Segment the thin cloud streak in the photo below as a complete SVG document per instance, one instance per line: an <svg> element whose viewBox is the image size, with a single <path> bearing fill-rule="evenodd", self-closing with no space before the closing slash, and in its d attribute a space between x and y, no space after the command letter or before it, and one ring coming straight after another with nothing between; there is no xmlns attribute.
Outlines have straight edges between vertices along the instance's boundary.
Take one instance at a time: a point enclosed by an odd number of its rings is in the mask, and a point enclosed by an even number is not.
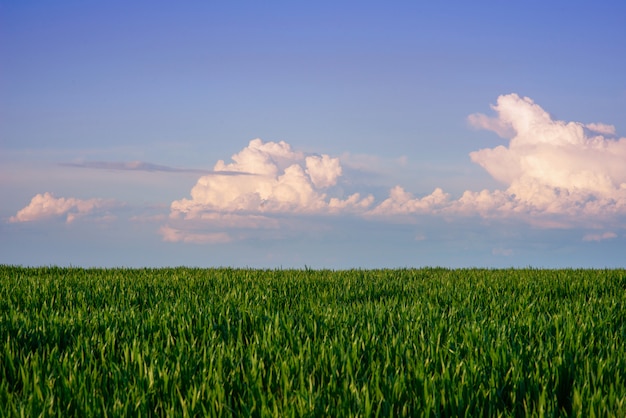
<svg viewBox="0 0 626 418"><path fill-rule="evenodd" d="M107 161L87 161L89 162L71 163L60 163L61 166L80 168L98 169L107 170L134 171L157 172L180 173L197 173L205 175L250 175L250 173L229 171L225 170L221 171L215 171L199 169L183 168L177 168L140 161L119 162Z"/></svg>

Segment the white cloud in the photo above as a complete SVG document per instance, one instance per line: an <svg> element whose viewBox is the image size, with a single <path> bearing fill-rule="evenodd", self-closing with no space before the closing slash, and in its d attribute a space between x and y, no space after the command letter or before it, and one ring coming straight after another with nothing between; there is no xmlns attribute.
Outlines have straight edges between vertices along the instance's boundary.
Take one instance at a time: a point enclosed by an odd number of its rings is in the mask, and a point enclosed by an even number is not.
<svg viewBox="0 0 626 418"><path fill-rule="evenodd" d="M421 198L414 197L411 193L407 192L400 186L395 186L390 191L389 197L371 210L367 215L397 215L421 213L433 213L444 207L448 203L449 195L445 193L438 187L430 194Z"/></svg>
<svg viewBox="0 0 626 418"><path fill-rule="evenodd" d="M229 171L271 176L276 177L280 171L284 171L288 167L292 165L294 161L302 160L304 157L302 153L292 151L290 145L283 141L278 142L264 142L259 138L249 141L248 146L243 149L238 153L232 156L233 163L226 164L223 160L219 160L214 167L214 171Z"/></svg>
<svg viewBox="0 0 626 418"><path fill-rule="evenodd" d="M335 185L338 178L343 173L338 158L331 158L327 155L323 155L321 156L310 156L305 158L306 166L306 174L308 174L313 184L316 188L323 188Z"/></svg>
<svg viewBox="0 0 626 418"><path fill-rule="evenodd" d="M191 198L177 200L171 203L170 220L177 223L177 227L168 226L160 232L166 241L215 242L210 238L197 237L196 227L222 231L213 233L221 234L226 229L250 230L292 228L294 224L274 216L278 214L323 215L364 212L375 200L371 195L363 197L357 192L346 196L329 196L329 188L336 186L342 174L342 169L339 159L324 155L306 155L302 152L293 150L286 142L265 142L255 138L243 149L232 157L232 162L217 161L213 174L200 177L191 191ZM230 173L221 177L220 172ZM242 232L238 237L248 236ZM223 237L218 235L216 241Z"/></svg>
<svg viewBox="0 0 626 418"><path fill-rule="evenodd" d="M604 133L613 133L615 128L600 124L587 124L555 120L529 98L522 98L515 94L499 96L497 103L493 108L497 113L497 118L480 119L492 121L482 123L481 127L497 131L499 126L511 126L512 134L508 146L499 146L470 153L471 160L480 165L496 179L509 187L505 191L483 192L477 195L469 191L462 200L465 208L474 198L483 202L483 209L497 209L512 213L521 212L548 213L567 215L597 215L626 212L626 138L612 139L601 136L588 136L585 128Z"/></svg>
<svg viewBox="0 0 626 418"><path fill-rule="evenodd" d="M116 206L116 204L113 200L97 199L92 199L84 200L73 198L54 197L52 193L47 192L42 194L38 194L33 197L28 205L17 212L16 215L9 218L9 222L13 223L39 221L53 218L66 217L66 222L71 223L76 219L96 212ZM110 214L105 214L102 219L112 219Z"/></svg>
<svg viewBox="0 0 626 418"><path fill-rule="evenodd" d="M426 197L416 198L399 186L392 188L388 198L368 211L368 215L399 215L440 214L447 217L479 215L484 218L516 218L540 228L562 228L576 224L596 227L606 222L615 222L614 216L626 214L626 138L614 139L598 135L590 135L589 131L614 134L614 127L602 124L586 124L556 120L529 98L523 98L515 94L499 96L494 109L497 114L494 118L475 113L468 118L472 126L491 130L508 139L508 144L471 152L470 158L506 187L502 189L476 191L466 190L459 199L453 199L439 188Z"/></svg>
<svg viewBox="0 0 626 418"><path fill-rule="evenodd" d="M461 197L457 200L452 202L446 211L453 213L468 215L478 214L486 218L499 217L512 214L524 209L515 199L515 197L503 191L498 190L490 191L485 189L480 192L469 191L465 191Z"/></svg>
<svg viewBox="0 0 626 418"><path fill-rule="evenodd" d="M172 202L171 206L172 214L183 214L188 218L196 218L206 212L281 213L303 213L316 214L333 212L339 208L347 210L367 206L371 201L370 197L361 198L359 194L353 194L344 199L339 197L329 198L325 190L335 185L342 171L338 158L332 158L327 155L305 157L302 152L293 151L288 143L282 142L270 142L264 143L259 139L251 140L247 147L232 157L233 162L227 164L220 160L214 167L215 172L225 171L245 173L245 176L224 176L214 175L201 177L191 191L191 199L183 199Z"/></svg>

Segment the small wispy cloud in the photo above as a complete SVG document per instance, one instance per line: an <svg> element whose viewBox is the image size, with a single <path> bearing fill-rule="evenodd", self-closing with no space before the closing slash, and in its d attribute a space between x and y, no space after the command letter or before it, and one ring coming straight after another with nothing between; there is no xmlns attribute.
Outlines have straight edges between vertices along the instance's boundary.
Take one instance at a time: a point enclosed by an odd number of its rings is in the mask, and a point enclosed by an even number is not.
<svg viewBox="0 0 626 418"><path fill-rule="evenodd" d="M512 256L514 253L513 249L497 247L492 249L492 253L493 255L502 256L509 257L507 256Z"/></svg>
<svg viewBox="0 0 626 418"><path fill-rule="evenodd" d="M167 220L167 215L162 213L163 214L143 214L131 216L129 219L131 222L144 223L162 222Z"/></svg>
<svg viewBox="0 0 626 418"><path fill-rule="evenodd" d="M483 114L478 113L467 116L468 122L472 127L476 129L480 129L489 130L494 132L503 138L509 138L515 133L513 128L510 124L505 121L495 118L491 118Z"/></svg>
<svg viewBox="0 0 626 418"><path fill-rule="evenodd" d="M583 241L594 241L598 242L604 240L617 238L617 234L613 232L605 232L603 233L594 233L588 234L583 237Z"/></svg>
<svg viewBox="0 0 626 418"><path fill-rule="evenodd" d="M233 239L227 232L197 232L177 229L167 225L160 227L159 233L162 235L164 241L169 242L180 242L200 244L221 244L231 242Z"/></svg>
<svg viewBox="0 0 626 418"><path fill-rule="evenodd" d="M17 212L16 215L9 218L9 222L14 223L40 221L55 218L65 218L68 224L79 218L96 213L101 213L101 219L115 219L113 216L105 211L117 207L122 206L122 204L114 200L93 198L94 199L82 199L72 198L56 197L51 193L48 192L35 195L27 206Z"/></svg>
<svg viewBox="0 0 626 418"><path fill-rule="evenodd" d="M591 131L606 135L615 135L616 131L615 127L616 126L599 123L590 123L585 125L586 128Z"/></svg>
<svg viewBox="0 0 626 418"><path fill-rule="evenodd" d="M414 241L423 241L427 240L427 236L425 234L421 233L417 234L414 239L416 240Z"/></svg>

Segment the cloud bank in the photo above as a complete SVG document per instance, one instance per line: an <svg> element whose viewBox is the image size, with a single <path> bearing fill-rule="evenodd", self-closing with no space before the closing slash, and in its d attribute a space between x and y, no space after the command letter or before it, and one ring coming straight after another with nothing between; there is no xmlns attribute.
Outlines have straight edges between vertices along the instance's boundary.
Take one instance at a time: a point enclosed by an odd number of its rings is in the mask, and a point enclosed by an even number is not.
<svg viewBox="0 0 626 418"><path fill-rule="evenodd" d="M158 231L165 242L227 243L252 237L282 237L286 230L299 232L329 229L329 218L342 219L347 216L365 221L414 223L426 216L437 216L447 222L479 217L482 222L515 220L537 228L566 228L581 227L590 231L580 236L583 241L602 241L620 236L615 231L624 229L626 210L626 138L615 138L616 127L602 123L567 122L556 119L529 98L510 94L498 97L491 116L479 113L468 116L468 123L475 128L493 131L508 142L493 148L480 149L469 154L471 161L479 165L504 187L493 190L467 190L455 198L435 184L428 195L415 195L409 191L411 184L390 186L387 196L375 200L373 193L358 193L350 189L355 182L345 178L341 158L323 154L309 154L294 149L286 142L265 142L256 138L228 161L220 160L199 178L187 197L171 202L167 219ZM10 218L9 222L24 222L65 216L68 223L79 217L105 210L114 203L100 199L55 198L51 193L37 194L29 204ZM177 171L168 167L137 163L90 163L82 166L124 170ZM369 159L344 158L352 176L367 172Z"/></svg>
<svg viewBox="0 0 626 418"><path fill-rule="evenodd" d="M626 213L626 138L616 139L606 136L615 134L614 126L598 123L568 122L557 120L529 98L508 94L499 97L493 107L496 115L472 114L467 121L476 128L489 130L508 140L508 144L469 153L472 160L505 186L501 189L474 191L468 190L455 199L436 185L432 193L417 197L398 184L391 188L387 198L377 202L371 194L364 197L357 193L344 197L330 195L343 173L339 159L326 155L305 155L284 142L265 142L257 138L232 157L232 162L217 161L213 170L217 173L222 171L249 173L250 177L224 176L202 176L191 191L191 198L172 201L170 220L199 222L231 228L281 228L276 214L325 215L351 214L366 219L402 218L405 222L423 215L438 215L450 219L478 216L486 220L509 218L523 221L536 227L547 228L581 226L597 228L619 225L616 219ZM585 240L607 239L613 236L613 231L598 235L586 235ZM183 230L176 229L178 235L167 234L167 240L186 240Z"/></svg>

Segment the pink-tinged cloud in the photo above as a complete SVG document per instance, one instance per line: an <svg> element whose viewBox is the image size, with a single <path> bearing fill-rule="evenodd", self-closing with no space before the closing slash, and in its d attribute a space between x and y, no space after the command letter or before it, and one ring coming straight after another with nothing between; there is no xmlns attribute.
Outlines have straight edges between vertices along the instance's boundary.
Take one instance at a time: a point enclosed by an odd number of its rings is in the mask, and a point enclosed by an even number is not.
<svg viewBox="0 0 626 418"><path fill-rule="evenodd" d="M335 185L338 177L343 173L338 158L331 158L327 155L323 155L321 156L310 156L305 158L306 169L305 171L308 175L315 188L326 188Z"/></svg>
<svg viewBox="0 0 626 418"><path fill-rule="evenodd" d="M606 135L615 135L616 131L615 126L611 125L608 125L600 123L590 123L585 125L586 128L591 131Z"/></svg>
<svg viewBox="0 0 626 418"><path fill-rule="evenodd" d="M39 221L48 219L65 217L67 223L72 223L75 219L107 209L113 208L116 204L113 200L97 199L89 199L85 200L73 198L54 197L52 193L47 192L35 195L27 206L17 212L16 215L9 218L9 222L14 223ZM111 219L111 214L105 214L102 219Z"/></svg>
<svg viewBox="0 0 626 418"><path fill-rule="evenodd" d="M449 195L445 193L438 187L430 194L421 198L414 197L411 193L407 192L400 186L395 186L390 191L389 197L369 211L367 215L400 215L426 213L435 213L449 204Z"/></svg>
<svg viewBox="0 0 626 418"><path fill-rule="evenodd" d="M215 164L212 174L200 177L191 191L191 198L177 200L171 203L169 221L160 232L165 241L175 242L213 243L235 239L240 240L261 233L265 236L282 237L290 233L301 234L306 225L316 231L324 230L326 226L314 221L310 223L303 220L301 216L312 215L335 216L348 213L357 214L365 212L374 203L374 196L363 196L358 193L342 196L338 183L343 173L339 158L324 155L307 155L303 152L294 150L285 142L265 142L256 138L227 162L220 160ZM227 232L238 231L234 236Z"/></svg>
<svg viewBox="0 0 626 418"><path fill-rule="evenodd" d="M473 114L468 116L468 121L471 126L477 129L482 129L489 130L494 132L503 138L510 138L514 133L512 126L498 119L491 118L483 114Z"/></svg>
<svg viewBox="0 0 626 418"><path fill-rule="evenodd" d="M482 205L483 210L499 209L508 212L528 212L570 215L600 215L626 212L626 138L616 139L607 138L601 135L589 136L586 131L613 133L613 126L598 124L587 124L555 120L529 98L523 98L515 94L499 96L497 103L493 108L498 114L495 118L480 117L480 121L489 119L490 123L482 123L481 127L499 131L490 125L511 127L513 133L507 146L499 146L470 153L471 159L481 166L497 180L508 186L506 191L494 191L493 196L470 194L464 197L465 208L469 204ZM474 197L482 202L471 203Z"/></svg>
<svg viewBox="0 0 626 418"><path fill-rule="evenodd" d="M354 193L345 199L335 198L331 198L328 203L328 208L330 213L344 213L348 212L357 213L361 213L369 208L373 204L375 199L372 195L369 195L364 198L363 199L359 193Z"/></svg>
<svg viewBox="0 0 626 418"><path fill-rule="evenodd" d="M330 187L336 185L342 171L338 158L332 158L328 155L314 156L306 156L301 152L292 150L289 144L282 142L264 142L259 139L254 139L240 152L232 156L232 162L217 161L214 172L246 173L240 176L234 175L224 176L214 175L201 177L191 191L191 199L181 199L171 203L171 215L189 218L197 218L207 212L234 213L303 213L314 214L331 213L338 208L346 210L366 206L373 200L369 197L362 198L356 193L344 199L337 197L328 197L326 190Z"/></svg>
<svg viewBox="0 0 626 418"><path fill-rule="evenodd" d="M474 127L491 130L509 140L509 144L480 150L470 153L470 158L506 187L500 190L465 191L460 198L454 199L438 188L430 195L416 198L399 185L391 189L389 198L378 204L374 204L366 214L384 216L401 216L427 214L441 214L448 218L456 216L480 216L484 218L515 218L540 228L561 228L577 224L597 227L613 218L626 214L626 138L611 139L597 133L612 134L616 131L612 125L558 121L530 99L513 94L499 96L493 109L496 113L495 118L476 113L467 119Z"/></svg>

